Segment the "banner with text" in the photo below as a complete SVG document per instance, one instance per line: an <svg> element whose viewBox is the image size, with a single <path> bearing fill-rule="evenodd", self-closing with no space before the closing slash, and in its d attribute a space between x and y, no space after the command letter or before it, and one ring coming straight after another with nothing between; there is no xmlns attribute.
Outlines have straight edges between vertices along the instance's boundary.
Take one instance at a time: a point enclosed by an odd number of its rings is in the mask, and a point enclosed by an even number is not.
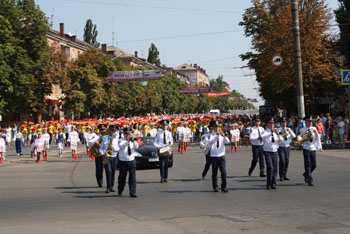
<svg viewBox="0 0 350 234"><path fill-rule="evenodd" d="M211 87L184 87L180 88L180 93L184 94L185 93L207 93L211 91Z"/></svg>
<svg viewBox="0 0 350 234"><path fill-rule="evenodd" d="M160 69L155 69L157 70L146 70L126 71L115 71L109 72L109 81L112 82L116 82L135 81L139 81L156 80L160 80L162 75Z"/></svg>
<svg viewBox="0 0 350 234"><path fill-rule="evenodd" d="M225 91L223 92L212 92L208 93L208 96L211 97L227 96L230 96L230 92L229 91Z"/></svg>

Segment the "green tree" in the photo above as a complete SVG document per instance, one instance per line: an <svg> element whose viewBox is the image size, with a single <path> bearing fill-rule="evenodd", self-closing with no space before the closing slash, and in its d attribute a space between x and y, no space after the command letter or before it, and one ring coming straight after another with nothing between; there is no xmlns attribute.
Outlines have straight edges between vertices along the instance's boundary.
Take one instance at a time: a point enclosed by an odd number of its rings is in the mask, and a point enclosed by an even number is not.
<svg viewBox="0 0 350 234"><path fill-rule="evenodd" d="M339 2L339 7L335 12L336 20L339 25L340 33L340 45L341 53L345 56L346 60L345 68L350 68L350 0L338 0Z"/></svg>
<svg viewBox="0 0 350 234"><path fill-rule="evenodd" d="M86 22L86 24L84 30L84 41L92 45L97 48L100 46L100 43L97 42L97 39L98 33L96 24L93 24L92 20L90 19L89 18Z"/></svg>
<svg viewBox="0 0 350 234"><path fill-rule="evenodd" d="M159 52L157 48L154 43L152 43L148 51L148 56L147 61L150 63L154 64L159 67L161 66L161 62L159 56Z"/></svg>
<svg viewBox="0 0 350 234"><path fill-rule="evenodd" d="M291 112L296 112L296 84L294 62L294 56L291 8L290 1L280 0L252 0L253 7L247 9L243 15L243 21L239 24L245 28L245 35L252 38L252 50L242 55L241 58L248 61L248 66L255 71L257 81L260 85L260 94L267 102L289 110ZM334 73L335 68L341 63L340 55L336 53L335 43L328 31L331 19L330 10L326 6L324 0L300 0L299 14L300 20L302 60L305 100L307 107L314 99L314 97L334 96L339 92L338 79ZM272 65L271 60L275 54L280 54L284 59L282 66L277 67Z"/></svg>

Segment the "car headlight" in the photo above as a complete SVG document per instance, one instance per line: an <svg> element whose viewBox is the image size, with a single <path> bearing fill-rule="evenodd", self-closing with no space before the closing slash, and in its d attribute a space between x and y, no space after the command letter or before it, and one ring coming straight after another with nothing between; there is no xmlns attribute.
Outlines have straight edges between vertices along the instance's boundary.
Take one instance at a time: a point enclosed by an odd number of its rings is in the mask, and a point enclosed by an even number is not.
<svg viewBox="0 0 350 234"><path fill-rule="evenodd" d="M140 152L135 152L135 157L142 157L142 154L138 153Z"/></svg>

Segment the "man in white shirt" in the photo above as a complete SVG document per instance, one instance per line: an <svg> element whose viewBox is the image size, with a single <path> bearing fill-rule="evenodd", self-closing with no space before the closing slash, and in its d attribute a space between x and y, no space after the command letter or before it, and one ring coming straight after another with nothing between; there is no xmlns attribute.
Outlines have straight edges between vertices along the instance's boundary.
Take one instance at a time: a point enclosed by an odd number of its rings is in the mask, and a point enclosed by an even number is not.
<svg viewBox="0 0 350 234"><path fill-rule="evenodd" d="M337 128L338 130L338 144L339 148L344 149L345 149L345 142L344 138L345 130L345 124L342 117L340 115L338 118Z"/></svg>
<svg viewBox="0 0 350 234"><path fill-rule="evenodd" d="M159 130L156 137L154 141L154 146L158 149L158 153L161 148L167 147L171 147L173 144L173 139L172 135L170 131L168 131L168 127L169 121L167 120L163 120L159 122L162 126L161 130ZM167 182L168 180L168 171L169 155L161 155L159 152L159 163L161 180L160 183Z"/></svg>
<svg viewBox="0 0 350 234"><path fill-rule="evenodd" d="M277 130L279 131L281 136L282 136L282 140L279 145L278 153L279 157L279 171L280 181L287 180L289 180L288 176L287 178L287 173L289 164L290 148L290 144L292 140L296 137L295 133L289 128L287 126L287 118L283 117L280 122L280 128Z"/></svg>
<svg viewBox="0 0 350 234"><path fill-rule="evenodd" d="M268 190L273 189L277 189L276 185L278 166L278 154L279 142L283 141L282 140L282 137L278 134L278 130L275 128L274 123L274 118L270 117L266 121L267 128L261 136L264 143L263 147L267 169L267 180L266 189Z"/></svg>
<svg viewBox="0 0 350 234"><path fill-rule="evenodd" d="M304 139L303 146L304 165L305 171L303 175L305 181L309 186L313 186L313 181L312 172L315 170L316 166L316 152L318 149L318 138L319 136L315 127L312 126L312 120L313 122L312 116L306 116L305 119L306 126L300 130L300 134L303 139Z"/></svg>
<svg viewBox="0 0 350 234"><path fill-rule="evenodd" d="M252 147L253 158L249 169L248 174L250 177L254 170L257 163L259 160L260 173L260 177L265 177L265 166L263 150L263 141L261 137L264 132L264 128L260 127L261 121L259 118L255 119L255 126L251 128L251 133L250 131L249 137Z"/></svg>
<svg viewBox="0 0 350 234"><path fill-rule="evenodd" d="M150 137L156 137L157 133L157 129L154 127L154 123L153 125L152 123L150 127L152 128L149 130L149 133Z"/></svg>
<svg viewBox="0 0 350 234"><path fill-rule="evenodd" d="M220 170L222 183L221 184L221 190L226 193L228 192L227 188L226 171L225 148L225 144L229 144L230 142L229 138L227 138L219 128L220 124L220 120L212 120L209 126L213 128L213 133L210 134L210 139L207 144L211 146L210 151L210 157L212 165L212 181L213 191L218 193L217 175L218 169Z"/></svg>
<svg viewBox="0 0 350 234"><path fill-rule="evenodd" d="M105 169L106 178L107 184L106 193L113 192L115 192L114 187L115 175L117 160L117 154L119 150L118 143L119 138L117 136L116 131L119 130L119 127L115 125L110 125L108 129L108 135L103 136L102 139L101 145L99 149L99 152L102 157L104 169ZM109 150L112 150L112 154L107 158L107 154Z"/></svg>
<svg viewBox="0 0 350 234"><path fill-rule="evenodd" d="M129 178L128 180L130 197L137 198L136 191L136 161L135 157L136 153L136 149L138 148L138 143L130 137L132 130L129 126L123 129L124 137L120 138L118 142L119 152L119 164L118 162L119 167L118 188L118 195L121 196L125 186L127 173L129 173Z"/></svg>
<svg viewBox="0 0 350 234"><path fill-rule="evenodd" d="M210 139L211 139L211 133L213 133L213 128L210 128L210 132L205 133L201 138L200 145L201 148L204 149L206 161L205 166L202 173L202 178L205 179L205 177L210 167L211 163L210 155L210 151L211 145L208 144Z"/></svg>

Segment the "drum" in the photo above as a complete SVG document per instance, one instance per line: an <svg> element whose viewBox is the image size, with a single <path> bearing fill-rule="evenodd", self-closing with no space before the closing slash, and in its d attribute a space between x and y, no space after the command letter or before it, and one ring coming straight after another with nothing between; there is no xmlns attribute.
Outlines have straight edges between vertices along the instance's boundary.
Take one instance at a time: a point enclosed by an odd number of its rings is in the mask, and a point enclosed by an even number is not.
<svg viewBox="0 0 350 234"><path fill-rule="evenodd" d="M170 146L166 146L166 147L161 148L159 151L160 156L165 157L171 154L172 152L172 148L171 150Z"/></svg>

